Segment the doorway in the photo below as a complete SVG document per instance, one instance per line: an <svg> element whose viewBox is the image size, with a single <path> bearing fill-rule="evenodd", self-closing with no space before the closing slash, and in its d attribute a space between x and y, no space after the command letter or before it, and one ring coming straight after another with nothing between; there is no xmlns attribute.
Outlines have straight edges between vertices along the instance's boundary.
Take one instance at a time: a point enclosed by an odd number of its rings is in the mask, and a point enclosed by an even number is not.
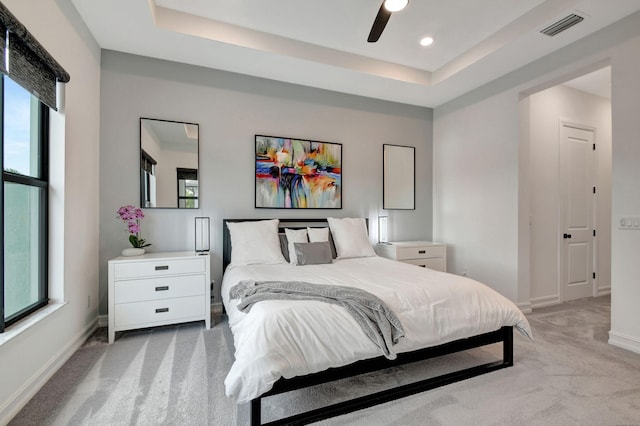
<svg viewBox="0 0 640 426"><path fill-rule="evenodd" d="M530 95L527 101L529 105L529 148L530 276L530 299L532 308L556 304L573 299L609 294L611 278L611 127L610 68L607 67L577 79ZM605 81L606 93L593 93L587 88L595 81Z"/></svg>

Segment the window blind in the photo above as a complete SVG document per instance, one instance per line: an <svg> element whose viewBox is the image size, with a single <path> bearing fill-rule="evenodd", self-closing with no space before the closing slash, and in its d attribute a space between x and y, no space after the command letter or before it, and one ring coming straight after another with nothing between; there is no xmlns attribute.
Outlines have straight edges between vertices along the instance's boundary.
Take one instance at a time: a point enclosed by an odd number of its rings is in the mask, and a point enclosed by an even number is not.
<svg viewBox="0 0 640 426"><path fill-rule="evenodd" d="M2 33L1 62L0 70L35 96L49 107L56 110L56 81L65 83L70 80L70 76L64 69L31 34L8 10L0 1L0 32Z"/></svg>

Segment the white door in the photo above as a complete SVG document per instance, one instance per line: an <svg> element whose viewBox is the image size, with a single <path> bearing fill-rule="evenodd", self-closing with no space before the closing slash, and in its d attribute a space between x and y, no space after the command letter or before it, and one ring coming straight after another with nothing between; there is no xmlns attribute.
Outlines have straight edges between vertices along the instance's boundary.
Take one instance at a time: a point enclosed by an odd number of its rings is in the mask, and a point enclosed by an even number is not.
<svg viewBox="0 0 640 426"><path fill-rule="evenodd" d="M560 135L561 162L560 167L561 227L560 238L562 242L561 256L562 294L564 301L594 296L593 283L594 265L593 256L594 236L593 229L594 181L593 177L594 155L594 131L562 123Z"/></svg>

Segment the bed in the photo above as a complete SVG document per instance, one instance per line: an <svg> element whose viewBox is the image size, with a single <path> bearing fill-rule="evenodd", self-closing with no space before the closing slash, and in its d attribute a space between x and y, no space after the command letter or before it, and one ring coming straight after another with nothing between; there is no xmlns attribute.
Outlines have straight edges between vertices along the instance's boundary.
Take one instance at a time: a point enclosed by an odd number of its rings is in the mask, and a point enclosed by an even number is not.
<svg viewBox="0 0 640 426"><path fill-rule="evenodd" d="M361 222L349 222L347 228L341 228L347 219L333 219L326 243L332 248L331 258L343 254L329 263L314 262L301 266L289 262L293 251L304 257L308 244L288 244L284 235L306 229L309 236L328 227L327 219L287 220L271 221L267 244L261 230L244 229L248 226L263 226L264 220L228 220L224 223L222 296L235 344L235 360L225 380L226 393L238 403L251 402L251 424L261 424L261 401L269 396L360 374L501 342L503 347L502 359L342 402L278 420L269 424L305 424L389 401L513 365L513 327L530 337L531 333L527 320L515 305L488 287L468 278L425 269L375 256ZM342 306L311 300L270 300L256 303L247 314L238 310L239 298L230 298L230 290L240 282L271 282L275 281L300 282L362 289L385 302L402 322L404 335L393 347L393 356L383 356L380 347L373 342L349 313ZM232 246L238 250L254 250L253 258L233 257ZM360 237L362 244L353 244Z"/></svg>

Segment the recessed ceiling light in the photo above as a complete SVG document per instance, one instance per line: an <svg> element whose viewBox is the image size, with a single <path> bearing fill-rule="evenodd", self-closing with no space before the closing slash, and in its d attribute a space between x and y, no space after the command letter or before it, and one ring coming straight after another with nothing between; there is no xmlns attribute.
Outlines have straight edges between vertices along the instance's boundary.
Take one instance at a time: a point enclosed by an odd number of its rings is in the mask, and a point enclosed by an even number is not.
<svg viewBox="0 0 640 426"><path fill-rule="evenodd" d="M384 3L385 8L390 12L395 12L399 11L403 9L407 6L408 2L408 0L386 0Z"/></svg>
<svg viewBox="0 0 640 426"><path fill-rule="evenodd" d="M433 44L434 40L432 37L428 36L429 37L425 37L420 40L420 44L423 46L429 46Z"/></svg>

